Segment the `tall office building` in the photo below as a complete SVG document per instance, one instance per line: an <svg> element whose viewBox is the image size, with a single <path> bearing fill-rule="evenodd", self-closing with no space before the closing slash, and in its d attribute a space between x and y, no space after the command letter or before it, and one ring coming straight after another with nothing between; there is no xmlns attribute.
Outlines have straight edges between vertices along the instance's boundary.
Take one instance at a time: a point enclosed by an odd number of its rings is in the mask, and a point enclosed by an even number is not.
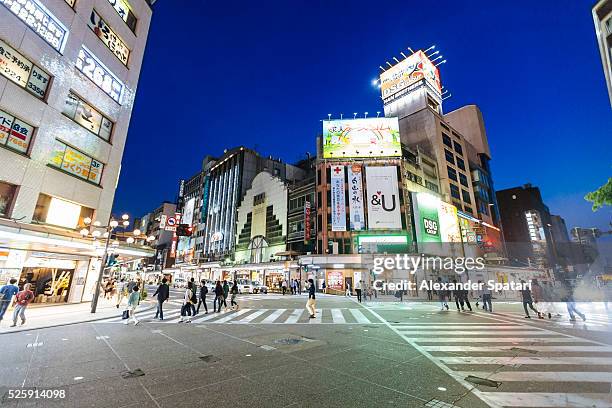
<svg viewBox="0 0 612 408"><path fill-rule="evenodd" d="M592 10L596 34L606 82L611 105L612 105L612 0L599 0L594 6Z"/></svg>
<svg viewBox="0 0 612 408"><path fill-rule="evenodd" d="M110 215L117 183L152 13L151 5L145 0L0 0L0 217L0 246L10 249L0 260L5 277L16 274L37 284L37 296L48 292L50 269L65 271L61 299L80 301L90 292L83 287L92 283L88 270L96 268L90 262L96 255L90 242L82 241L77 231L84 226L83 220L88 217L106 224Z"/></svg>

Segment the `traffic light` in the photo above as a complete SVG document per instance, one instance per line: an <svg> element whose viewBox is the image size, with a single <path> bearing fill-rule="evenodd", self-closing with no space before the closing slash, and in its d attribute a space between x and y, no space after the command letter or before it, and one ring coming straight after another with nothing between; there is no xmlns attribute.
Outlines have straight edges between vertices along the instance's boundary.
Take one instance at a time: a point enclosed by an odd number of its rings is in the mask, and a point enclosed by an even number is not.
<svg viewBox="0 0 612 408"><path fill-rule="evenodd" d="M193 232L193 227L187 224L178 224L176 228L176 235L179 236L191 236Z"/></svg>

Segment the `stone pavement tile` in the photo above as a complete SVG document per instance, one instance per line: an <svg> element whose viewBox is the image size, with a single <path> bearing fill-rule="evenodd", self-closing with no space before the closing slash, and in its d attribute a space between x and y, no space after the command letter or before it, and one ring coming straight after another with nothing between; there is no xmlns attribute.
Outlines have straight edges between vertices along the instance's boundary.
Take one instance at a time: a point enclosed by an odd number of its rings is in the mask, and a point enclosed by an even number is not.
<svg viewBox="0 0 612 408"><path fill-rule="evenodd" d="M140 403L148 404L148 406L153 406L153 403L139 382L139 378L124 379L120 377L113 379L109 379L102 381L94 381L81 383L68 386L67 391L68 398L63 402L62 407L69 408L104 407L117 407L131 404Z"/></svg>
<svg viewBox="0 0 612 408"><path fill-rule="evenodd" d="M14 387L18 386L20 387L26 375L27 369L27 363L23 364L3 364L0 368L0 387Z"/></svg>
<svg viewBox="0 0 612 408"><path fill-rule="evenodd" d="M252 380L266 386L280 390L279 392L287 392L287 397L293 398L292 393L296 396L307 394L313 390L321 393L333 388L339 387L352 381L351 377L339 373L330 369L313 366L307 363L301 364L293 364L268 370L264 373L257 373L253 376L249 376Z"/></svg>
<svg viewBox="0 0 612 408"><path fill-rule="evenodd" d="M350 351L316 359L308 360L318 366L327 367L351 375L361 377L366 377L370 373L384 371L398 364L396 361L369 354L363 353L361 351L353 352Z"/></svg>
<svg viewBox="0 0 612 408"><path fill-rule="evenodd" d="M296 360L285 354L274 350L268 351L261 349L252 349L245 353L222 357L221 364L234 372L236 372L247 376L259 372L267 372L278 367L282 367L295 364Z"/></svg>
<svg viewBox="0 0 612 408"><path fill-rule="evenodd" d="M34 365L29 371L27 380L25 384L26 387L56 387L77 384L89 381L95 381L119 377L121 372L125 370L124 365L112 355L113 358L105 358L83 362L76 362L73 364L69 364L46 366L38 366ZM50 358L53 359L58 359L57 355ZM74 379L81 377L80 379Z"/></svg>

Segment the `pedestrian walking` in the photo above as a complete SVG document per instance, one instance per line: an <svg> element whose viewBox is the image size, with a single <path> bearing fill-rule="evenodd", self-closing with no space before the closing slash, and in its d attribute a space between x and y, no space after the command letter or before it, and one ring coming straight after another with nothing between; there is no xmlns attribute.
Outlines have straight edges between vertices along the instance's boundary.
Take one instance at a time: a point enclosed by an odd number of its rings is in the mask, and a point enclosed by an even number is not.
<svg viewBox="0 0 612 408"><path fill-rule="evenodd" d="M432 301L433 299L433 295L432 291L433 292L431 288L427 289L427 297L429 301Z"/></svg>
<svg viewBox="0 0 612 408"><path fill-rule="evenodd" d="M1 322L14 296L19 292L19 288L16 284L18 279L14 278L11 278L8 284L4 285L0 288L0 322Z"/></svg>
<svg viewBox="0 0 612 408"><path fill-rule="evenodd" d="M571 322L576 322L575 315L576 314L581 317L582 321L586 321L586 317L584 313L580 312L576 307L575 301L573 293L574 289L569 282L565 281L564 284L565 288L564 288L566 292L563 300L566 302L566 306L570 317Z"/></svg>
<svg viewBox="0 0 612 408"><path fill-rule="evenodd" d="M184 294L183 300L183 304L181 310L180 317L178 323L184 322L189 323L191 322L192 311L192 307L193 292L192 290L193 286L192 282L188 282ZM187 318L185 321L185 316Z"/></svg>
<svg viewBox="0 0 612 408"><path fill-rule="evenodd" d="M156 319L163 320L163 303L169 299L169 286L167 283L167 279L164 277L153 295L154 297L157 296L157 309L155 317Z"/></svg>
<svg viewBox="0 0 612 408"><path fill-rule="evenodd" d="M199 314L200 306L203 305L205 310L205 314L208 314L208 311L206 301L206 296L208 293L208 288L206 285L206 281L202 279L201 284L202 284L200 288L200 296L197 307L196 312L196 314Z"/></svg>
<svg viewBox="0 0 612 408"><path fill-rule="evenodd" d="M524 280L521 280L522 287L521 294L523 306L525 313L525 318L531 319L527 306L533 311L537 314L538 318L543 318L541 314L533 305L533 300L532 296L531 291Z"/></svg>
<svg viewBox="0 0 612 408"><path fill-rule="evenodd" d="M364 281L360 280L355 284L355 290L359 304L360 303L362 302L362 292L363 282Z"/></svg>
<svg viewBox="0 0 612 408"><path fill-rule="evenodd" d="M193 277L190 282L192 286L191 285L192 295L190 304L191 312L191 316L195 316L196 314L196 304L198 303L197 294L197 286Z"/></svg>
<svg viewBox="0 0 612 408"><path fill-rule="evenodd" d="M281 286L282 284L282 294L284 295L286 294L287 284L286 280L283 280Z"/></svg>
<svg viewBox="0 0 612 408"><path fill-rule="evenodd" d="M239 310L239 306L237 302L236 303L236 298L239 292L238 285L236 281L234 281L233 285L230 291L231 295L231 300L230 305L232 309L233 309L235 305L235 310Z"/></svg>
<svg viewBox="0 0 612 408"><path fill-rule="evenodd" d="M437 292L439 301L441 308L442 312L446 307L446 310L450 310L447 301L447 296L446 291L442 290L438 290ZM442 283L442 281L441 277L438 277L437 280L438 283Z"/></svg>
<svg viewBox="0 0 612 408"><path fill-rule="evenodd" d="M228 308L227 303L226 301L229 295L229 291L230 289L229 285L225 279L223 282L223 298L224 310L228 311L227 310Z"/></svg>
<svg viewBox="0 0 612 408"><path fill-rule="evenodd" d="M545 290L539 283L536 279L532 279L532 286L531 290L534 303L536 304L540 312L539 317L543 319L546 314L549 318L549 320L552 316L549 309L549 302L546 301L546 294Z"/></svg>
<svg viewBox="0 0 612 408"><path fill-rule="evenodd" d="M490 288L485 284L482 289L481 294L483 305L483 309L488 312L492 313L492 292Z"/></svg>
<svg viewBox="0 0 612 408"><path fill-rule="evenodd" d="M346 282L346 289L345 296L350 297L351 297L351 286L349 282Z"/></svg>
<svg viewBox="0 0 612 408"><path fill-rule="evenodd" d="M129 315L128 319L123 324L128 325L130 321L133 321L135 326L140 322L136 319L135 312L139 304L141 297L140 299L139 285L134 285L130 294L128 298L128 303L127 308Z"/></svg>
<svg viewBox="0 0 612 408"><path fill-rule="evenodd" d="M322 291L322 292L326 294L326 283L324 280L321 285ZM309 282L305 281L305 289L308 289L308 283Z"/></svg>
<svg viewBox="0 0 612 408"><path fill-rule="evenodd" d="M127 283L125 279L126 278L121 278L119 283L117 284L116 293L117 302L116 303L116 308L119 308L121 303L123 299L127 294Z"/></svg>
<svg viewBox="0 0 612 408"><path fill-rule="evenodd" d="M114 282L110 277L106 282L105 286L104 287L104 298L109 299L111 298L111 295L114 288Z"/></svg>
<svg viewBox="0 0 612 408"><path fill-rule="evenodd" d="M223 301L223 288L220 282L221 281L217 281L214 289L215 297L213 304L214 309L214 313L220 312L221 310L221 304Z"/></svg>
<svg viewBox="0 0 612 408"><path fill-rule="evenodd" d="M15 296L13 303L14 308L13 313L13 324L9 327L15 327L17 324L17 318L20 317L21 321L21 325L25 325L26 319L25 312L27 307L34 298L34 293L30 290L31 284L27 283L23 286L23 290L18 292Z"/></svg>
<svg viewBox="0 0 612 408"><path fill-rule="evenodd" d="M316 311L315 292L316 290L315 285L313 279L308 279L308 298L306 306L306 308L310 314L308 318L315 318Z"/></svg>
<svg viewBox="0 0 612 408"><path fill-rule="evenodd" d="M301 281L300 281L296 279L296 283L298 292L301 296L302 290L302 288Z"/></svg>

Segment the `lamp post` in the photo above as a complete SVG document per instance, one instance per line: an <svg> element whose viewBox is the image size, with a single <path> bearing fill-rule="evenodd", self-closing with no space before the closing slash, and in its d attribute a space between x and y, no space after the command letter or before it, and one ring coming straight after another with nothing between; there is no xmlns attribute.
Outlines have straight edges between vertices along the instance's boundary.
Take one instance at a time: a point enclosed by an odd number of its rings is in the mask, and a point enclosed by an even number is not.
<svg viewBox="0 0 612 408"><path fill-rule="evenodd" d="M83 220L88 227L82 229L80 232L83 237L86 237L90 234L96 240L101 234L99 229L90 230L91 227L96 228L105 228L105 232L102 236L106 238L102 260L99 270L94 297L92 300L91 313L95 313L97 308L98 299L100 295L100 290L103 273L107 261L108 253L108 249L112 234L115 228L119 227L120 223L111 216L107 226L102 226L99 221L94 221L92 224L92 219L88 217ZM123 214L121 218L121 226L124 228L129 226L129 217L127 214Z"/></svg>

